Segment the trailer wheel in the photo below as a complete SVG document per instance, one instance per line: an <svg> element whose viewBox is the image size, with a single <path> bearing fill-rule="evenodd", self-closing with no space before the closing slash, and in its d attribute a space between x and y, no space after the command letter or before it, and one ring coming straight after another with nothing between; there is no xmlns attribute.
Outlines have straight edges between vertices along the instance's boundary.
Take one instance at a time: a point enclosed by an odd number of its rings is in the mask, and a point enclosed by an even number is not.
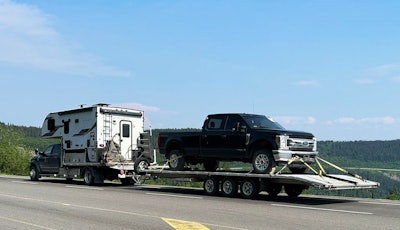
<svg viewBox="0 0 400 230"><path fill-rule="evenodd" d="M219 182L217 178L213 177L209 177L204 181L203 186L203 188L205 192L206 195L216 195L218 193L219 189Z"/></svg>
<svg viewBox="0 0 400 230"><path fill-rule="evenodd" d="M268 149L258 149L260 150L256 150L253 155L252 162L253 168L255 173L266 174L264 173L269 173L274 165L274 160L272 154L272 152Z"/></svg>
<svg viewBox="0 0 400 230"><path fill-rule="evenodd" d="M221 191L223 196L228 197L233 197L237 195L238 191L238 186L236 180L232 178L226 177L228 178L223 179L221 183Z"/></svg>
<svg viewBox="0 0 400 230"><path fill-rule="evenodd" d="M240 189L240 190L242 198L249 199L253 199L260 191L260 185L259 181L250 178L246 178L241 182Z"/></svg>
<svg viewBox="0 0 400 230"><path fill-rule="evenodd" d="M39 177L39 172L36 166L32 165L30 168L30 173L29 171L31 181L38 181Z"/></svg>
<svg viewBox="0 0 400 230"><path fill-rule="evenodd" d="M85 185L86 185L90 186L94 184L94 174L92 169L90 168L86 168L84 171L83 177Z"/></svg>
<svg viewBox="0 0 400 230"><path fill-rule="evenodd" d="M280 184L270 183L272 184L268 184L266 190L269 196L272 197L276 197L282 190L282 185Z"/></svg>
<svg viewBox="0 0 400 230"><path fill-rule="evenodd" d="M185 160L181 151L179 150L173 150L169 153L168 158L168 162L170 169L180 171L184 169L185 165Z"/></svg>
<svg viewBox="0 0 400 230"><path fill-rule="evenodd" d="M307 188L307 187L303 185L289 184L285 184L284 187L285 191L288 196L293 198L297 197L301 194L303 190Z"/></svg>

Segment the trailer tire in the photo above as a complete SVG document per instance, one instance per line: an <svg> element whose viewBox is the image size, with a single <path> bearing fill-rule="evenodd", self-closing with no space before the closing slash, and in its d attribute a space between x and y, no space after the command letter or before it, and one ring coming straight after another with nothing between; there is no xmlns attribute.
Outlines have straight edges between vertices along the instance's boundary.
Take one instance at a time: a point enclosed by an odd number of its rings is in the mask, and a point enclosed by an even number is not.
<svg viewBox="0 0 400 230"><path fill-rule="evenodd" d="M94 184L94 179L95 181L93 169L89 168L85 168L84 171L83 175L83 179L85 184L86 185L90 186Z"/></svg>
<svg viewBox="0 0 400 230"><path fill-rule="evenodd" d="M219 191L219 182L217 178L215 177L208 177L203 183L203 188L206 195L216 195Z"/></svg>
<svg viewBox="0 0 400 230"><path fill-rule="evenodd" d="M263 174L268 173L270 172L275 163L273 158L272 153L269 149L263 148L265 149L259 149L255 151L253 155L252 162L253 168L255 173Z"/></svg>
<svg viewBox="0 0 400 230"><path fill-rule="evenodd" d="M236 180L232 178L228 177L226 178L224 178L221 183L221 192L223 196L228 197L234 197L237 195L238 191L238 186Z"/></svg>
<svg viewBox="0 0 400 230"><path fill-rule="evenodd" d="M282 184L270 183L272 184L268 184L266 190L269 196L272 197L276 197L282 190Z"/></svg>
<svg viewBox="0 0 400 230"><path fill-rule="evenodd" d="M241 183L240 187L240 191L242 198L248 199L252 199L256 197L260 191L260 185L259 181L256 180L251 178L245 178Z"/></svg>
<svg viewBox="0 0 400 230"><path fill-rule="evenodd" d="M284 186L285 192L288 196L294 198L299 196L303 191L303 190L307 188L308 187L303 185L289 184L285 184Z"/></svg>
<svg viewBox="0 0 400 230"><path fill-rule="evenodd" d="M31 181L38 181L40 177L39 174L40 174L39 171L35 165L33 165L30 167L30 171L29 172Z"/></svg>
<svg viewBox="0 0 400 230"><path fill-rule="evenodd" d="M181 151L176 149L171 151L168 156L168 164L171 170L175 170L180 171L184 169L185 165L185 160Z"/></svg>

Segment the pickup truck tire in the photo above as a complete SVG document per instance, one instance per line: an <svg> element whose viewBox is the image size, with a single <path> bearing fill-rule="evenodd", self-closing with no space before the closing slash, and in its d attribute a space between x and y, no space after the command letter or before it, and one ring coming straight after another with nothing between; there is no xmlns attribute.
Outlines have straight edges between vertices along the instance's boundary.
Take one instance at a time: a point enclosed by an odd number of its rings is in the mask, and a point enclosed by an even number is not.
<svg viewBox="0 0 400 230"><path fill-rule="evenodd" d="M206 195L216 195L219 191L219 180L215 177L208 177L203 183L203 188Z"/></svg>
<svg viewBox="0 0 400 230"><path fill-rule="evenodd" d="M255 173L266 174L264 173L269 173L274 165L274 160L272 154L272 152L268 149L258 149L260 150L256 150L253 155L252 162L253 168Z"/></svg>
<svg viewBox="0 0 400 230"><path fill-rule="evenodd" d="M84 169L83 177L84 183L86 185L90 186L94 184L94 174L92 169L91 168L88 168Z"/></svg>
<svg viewBox="0 0 400 230"><path fill-rule="evenodd" d="M223 196L228 197L234 197L237 195L238 191L238 185L235 179L228 177L224 179L223 179L221 183L221 192Z"/></svg>
<svg viewBox="0 0 400 230"><path fill-rule="evenodd" d="M256 180L251 178L244 178L240 185L240 191L242 198L248 199L252 199L259 194L260 190L260 185L259 181Z"/></svg>
<svg viewBox="0 0 400 230"><path fill-rule="evenodd" d="M307 168L305 167L299 167L301 168L297 167L289 167L290 171L295 174L302 174L306 172L307 170Z"/></svg>
<svg viewBox="0 0 400 230"><path fill-rule="evenodd" d="M171 170L175 170L180 171L184 169L185 165L185 160L181 151L182 150L172 150L168 155L168 164Z"/></svg>
<svg viewBox="0 0 400 230"><path fill-rule="evenodd" d="M31 165L33 166L30 166L30 173L29 171L31 181L37 181L39 178L39 171L35 165Z"/></svg>
<svg viewBox="0 0 400 230"><path fill-rule="evenodd" d="M146 174L142 171L148 168L150 164L148 160L148 159L141 157L142 158L137 159L134 164L134 170L137 174L142 175Z"/></svg>
<svg viewBox="0 0 400 230"><path fill-rule="evenodd" d="M219 165L219 161L213 160L206 160L208 161L204 161L203 164L205 170L208 171L212 172L216 171Z"/></svg>

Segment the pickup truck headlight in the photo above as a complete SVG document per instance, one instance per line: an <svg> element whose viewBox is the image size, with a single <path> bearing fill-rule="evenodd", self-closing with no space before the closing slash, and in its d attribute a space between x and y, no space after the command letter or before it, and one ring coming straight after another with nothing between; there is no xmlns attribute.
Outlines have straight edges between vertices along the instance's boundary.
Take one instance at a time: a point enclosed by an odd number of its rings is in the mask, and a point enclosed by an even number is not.
<svg viewBox="0 0 400 230"><path fill-rule="evenodd" d="M313 151L316 152L317 150L317 139L315 138L313 138L314 143L313 147Z"/></svg>
<svg viewBox="0 0 400 230"><path fill-rule="evenodd" d="M285 135L277 135L276 138L276 142L278 146L278 149L287 150L289 149L288 145L289 143L287 142L291 140L288 140L289 137Z"/></svg>

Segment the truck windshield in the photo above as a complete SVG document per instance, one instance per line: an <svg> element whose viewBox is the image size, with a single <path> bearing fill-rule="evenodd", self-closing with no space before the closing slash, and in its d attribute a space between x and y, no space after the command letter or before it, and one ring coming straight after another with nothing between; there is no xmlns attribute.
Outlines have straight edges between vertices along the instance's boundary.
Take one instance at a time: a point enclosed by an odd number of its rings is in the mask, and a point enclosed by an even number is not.
<svg viewBox="0 0 400 230"><path fill-rule="evenodd" d="M242 115L242 116L248 125L252 128L263 128L281 130L285 130L285 128L283 127L278 123L274 121L270 118L265 117L267 116L261 115L257 115L247 114Z"/></svg>

